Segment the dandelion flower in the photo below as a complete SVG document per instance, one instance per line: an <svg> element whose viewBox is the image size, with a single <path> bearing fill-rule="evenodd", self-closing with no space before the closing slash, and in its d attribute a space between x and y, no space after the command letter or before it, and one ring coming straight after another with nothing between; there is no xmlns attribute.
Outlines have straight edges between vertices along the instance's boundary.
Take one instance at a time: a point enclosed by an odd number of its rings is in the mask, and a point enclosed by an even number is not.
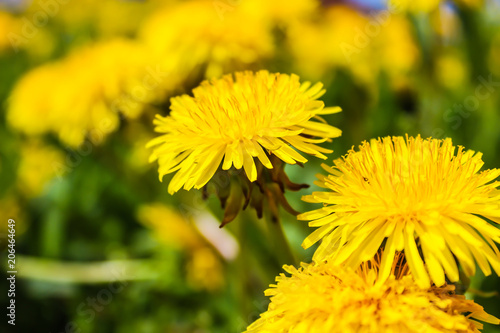
<svg viewBox="0 0 500 333"><path fill-rule="evenodd" d="M324 102L316 100L325 92L321 83L311 86L310 82L300 83L297 75L273 74L266 71L236 73L234 78L229 74L220 79L204 82L192 91L194 96L183 95L171 99L171 114L165 117L157 115L155 121L156 131L163 134L150 142L148 146L157 146L151 156L151 161L158 160L160 179L166 174L177 171L169 186L171 195L183 187L187 190L194 188L198 189L204 186L215 173L223 159L222 169L227 170L233 166L238 170L243 167L248 178L253 183L257 178L254 156L268 169L274 168L269 159L269 154L275 155L286 163L307 162L306 158L290 147L326 160L324 153L332 152L315 144L341 135L339 129L324 123L310 120L314 118L322 120L318 115L339 112L340 108L324 108Z"/></svg>
<svg viewBox="0 0 500 333"><path fill-rule="evenodd" d="M193 72L202 68L201 76L207 78L218 77L225 73L246 68L259 62L259 60L269 58L274 52L272 29L270 25L260 17L253 15L242 9L246 6L234 6L223 1L196 0L183 2L174 5L170 4L157 11L146 20L139 34L141 38L149 47L152 53L157 56L160 62L170 61L169 57L173 56L181 59L180 67L187 72Z"/></svg>
<svg viewBox="0 0 500 333"><path fill-rule="evenodd" d="M137 218L142 224L153 231L156 239L169 247L180 250L190 250L203 247L206 242L191 222L175 210L160 203L153 203L140 206L137 212Z"/></svg>
<svg viewBox="0 0 500 333"><path fill-rule="evenodd" d="M64 154L59 150L43 143L38 141L25 143L20 150L20 160L18 168L18 184L19 190L29 197L35 197L43 193L46 186L58 175L56 166L65 164Z"/></svg>
<svg viewBox="0 0 500 333"><path fill-rule="evenodd" d="M156 73L157 68L149 67L150 61L140 45L126 39L115 39L78 49L62 60L40 66L27 74L18 82L10 97L7 118L10 126L29 135L37 135L47 133L55 133L61 141L71 147L79 147L88 136L94 143L99 143L104 137L119 127L120 113L131 119L139 116L146 106L157 98L158 91L163 91L166 80L162 73Z"/></svg>
<svg viewBox="0 0 500 333"><path fill-rule="evenodd" d="M286 43L294 59L294 64L298 70L309 78L319 78L329 76L336 70L348 71L354 80L365 86L374 93L373 87L377 86L377 81L383 71L387 74L397 88L407 81L408 73L417 67L420 57L419 49L413 35L412 26L407 18L399 15L392 15L389 21L383 12L373 17L364 14L353 8L343 5L333 5L325 8L319 20L309 21L295 21L288 30ZM381 25L377 25L378 32L374 35L370 30L373 22L385 22ZM405 53L405 58L399 55Z"/></svg>
<svg viewBox="0 0 500 333"><path fill-rule="evenodd" d="M363 143L357 151L352 150L344 157L335 161L333 167L323 166L330 174L326 176L320 175L317 184L329 190L304 197L304 201L325 204L322 208L300 215L299 219L312 221L308 224L313 227L321 227L307 237L302 246L306 248L323 239L314 256L315 261L329 259L334 263L355 267L374 256L382 245L385 249L381 264L381 281L388 276L396 251L404 251L413 275L421 287L428 287L433 282L439 286L445 284L445 275L452 283L459 280L457 260L467 276L475 275L476 263L486 275L492 274L490 266L500 275L500 255L495 243L500 241L500 230L489 223L487 219L500 223L500 193L497 189L500 182L494 181L500 174L500 170L496 169L479 172L483 164L480 153L453 146L451 139L423 139L419 137L388 137Z"/></svg>
<svg viewBox="0 0 500 333"><path fill-rule="evenodd" d="M319 78L330 72L332 68L342 68L351 71L356 80L372 82L376 72L371 45L360 49L355 46L356 39L359 34L369 23L369 19L361 13L350 7L342 5L335 5L325 8L319 20L309 21L297 21L292 24L288 32L287 45L295 60L294 62L300 72L308 75L308 77Z"/></svg>
<svg viewBox="0 0 500 333"><path fill-rule="evenodd" d="M52 18L67 34L76 34L84 28L90 31L101 39L118 36L133 36L137 31L141 24L148 15L166 1L127 1L105 0L82 0L78 1L69 1L59 8L57 14ZM32 2L28 9L28 15L32 15L44 8L40 3ZM108 18L113 17L113 20Z"/></svg>
<svg viewBox="0 0 500 333"><path fill-rule="evenodd" d="M242 10L247 14L263 17L268 22L272 22L277 26L285 29L294 22L306 19L318 14L318 11L321 7L321 2L317 0L276 0L274 1L258 0L246 1L240 4Z"/></svg>
<svg viewBox="0 0 500 333"><path fill-rule="evenodd" d="M18 20L8 13L0 9L0 31L5 32L0 35L0 53L2 53L10 47L14 47L12 44L12 36L15 36L14 31L18 31L21 25Z"/></svg>
<svg viewBox="0 0 500 333"><path fill-rule="evenodd" d="M138 220L145 226L152 231L153 235L161 244L167 248L183 252L186 256L187 261L185 267L186 279L189 285L196 289L201 289L211 291L219 290L225 283L223 262L221 257L205 237L199 231L189 218L182 215L178 211L160 203L150 203L139 207L137 214Z"/></svg>
<svg viewBox="0 0 500 333"><path fill-rule="evenodd" d="M377 284L378 268L372 263L356 270L342 267L324 262L317 264L304 264L298 269L292 266L284 266L285 271L291 276L280 275L276 280L278 282L264 293L272 298L268 310L262 314L260 318L248 327L246 333L273 333L340 332L344 333L359 332L479 332L483 325L473 319L496 324L500 323L498 319L486 313L481 306L454 293L454 285L424 289L419 288L411 276L394 274L383 284Z"/></svg>
<svg viewBox="0 0 500 333"><path fill-rule="evenodd" d="M158 160L160 181L166 174L176 172L169 185L168 191L172 194L182 188L186 190L199 189L205 186L221 166L223 171L233 167L237 170L244 169L247 179L251 182L255 182L262 170L279 168L282 161L289 164L304 163L308 160L296 150L324 159L331 150L316 145L341 135L340 130L325 123L319 115L335 113L341 111L339 107L324 108L324 102L317 100L325 91L321 83L312 85L308 82L300 83L297 75L273 74L266 71L253 72L241 72L210 81L206 81L192 91L194 96L183 95L171 99L171 113L165 117L157 115L154 123L156 132L163 134L149 142L149 147L155 147L149 161ZM277 179L284 175L274 174L271 178Z"/></svg>
<svg viewBox="0 0 500 333"><path fill-rule="evenodd" d="M442 0L425 0L416 2L408 0L389 0L389 7L391 10L408 12L417 13L427 13L437 10Z"/></svg>
<svg viewBox="0 0 500 333"><path fill-rule="evenodd" d="M8 219L14 219L16 222L16 235L20 235L25 233L29 226L31 219L27 215L26 209L21 204L22 200L14 193L9 191L3 195L5 196L0 197L0 218L5 221L8 221ZM2 223L0 226L0 233L7 235L8 231L8 223Z"/></svg>

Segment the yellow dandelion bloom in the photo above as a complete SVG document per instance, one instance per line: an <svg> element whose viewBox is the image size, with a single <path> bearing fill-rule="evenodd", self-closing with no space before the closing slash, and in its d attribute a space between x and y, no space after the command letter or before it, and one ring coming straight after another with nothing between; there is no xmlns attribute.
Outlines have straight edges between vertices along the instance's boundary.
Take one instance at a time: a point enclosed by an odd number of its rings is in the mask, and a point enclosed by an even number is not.
<svg viewBox="0 0 500 333"><path fill-rule="evenodd" d="M373 52L378 55L377 62L382 70L388 74L392 78L398 80L408 80L408 73L418 68L420 57L420 53L418 45L414 37L413 27L411 23L406 17L393 15L383 27L381 27L380 34L373 41ZM405 54L405 57L401 57L400 54Z"/></svg>
<svg viewBox="0 0 500 333"><path fill-rule="evenodd" d="M458 0L454 1L460 6L463 6L475 9L478 9L485 5L485 1L483 0Z"/></svg>
<svg viewBox="0 0 500 333"><path fill-rule="evenodd" d="M192 91L194 96L183 95L171 99L171 114L165 117L157 115L154 123L156 132L163 134L148 143L149 147L155 147L149 161L158 160L160 181L165 174L177 172L170 183L168 189L171 194L182 188L188 190L192 188L200 189L212 178L222 162L222 170L244 168L247 178L253 183L257 178L257 170L254 156L268 169L274 168L269 157L274 155L286 163L307 162L305 158L293 148L308 154L325 159L324 153L332 152L316 144L341 135L340 130L323 122L319 115L339 112L340 108L324 108L324 102L317 100L325 91L321 82L311 86L310 82L300 83L297 75L273 74L266 71L253 72L241 72L215 80L204 82Z"/></svg>
<svg viewBox="0 0 500 333"><path fill-rule="evenodd" d="M468 66L467 62L462 59L459 55L450 53L441 55L436 59L436 78L439 83L446 88L459 90L466 85L467 80L470 75L470 69Z"/></svg>
<svg viewBox="0 0 500 333"><path fill-rule="evenodd" d="M329 176L320 175L317 184L329 190L304 197L304 201L325 204L322 208L300 215L299 219L310 220L310 226L319 228L306 238L303 244L306 248L323 239L313 258L317 261L329 258L333 263L356 267L362 262L371 259L384 243L385 250L381 264L381 281L388 276L396 251L404 251L411 271L420 286L427 287L433 282L439 286L445 284L445 274L452 283L459 280L458 262L468 276L475 275L476 263L486 275L492 274L490 266L500 275L500 254L494 242L500 242L500 230L489 223L486 219L500 223L500 193L497 189L500 182L494 181L500 174L500 170L496 169L479 172L483 164L481 154L465 150L462 146L454 147L451 140L423 139L419 137L388 137L363 143L357 151L352 150L344 157L335 161L333 167L324 166Z"/></svg>
<svg viewBox="0 0 500 333"><path fill-rule="evenodd" d="M31 219L27 215L26 209L21 204L22 200L21 200L12 192L8 191L3 197L0 197L0 218L7 223L0 224L0 234L4 235L5 238L8 234L8 219L14 219L16 223L15 228L16 232L16 236L24 234L29 227Z"/></svg>
<svg viewBox="0 0 500 333"><path fill-rule="evenodd" d="M189 284L196 289L202 289L210 291L215 291L220 289L225 285L225 280L223 264L217 254L208 246L194 250L190 259L186 266L186 279Z"/></svg>
<svg viewBox="0 0 500 333"><path fill-rule="evenodd" d="M224 73L247 68L261 59L270 57L274 51L273 40L270 26L259 17L252 15L244 11L242 6L234 6L224 1L216 1L196 0L183 2L174 6L168 5L156 12L144 24L140 32L142 38L149 47L152 53L158 57L158 61L169 62L171 57L180 59L179 67L188 73L202 66L204 71L201 75L207 78L218 77Z"/></svg>
<svg viewBox="0 0 500 333"><path fill-rule="evenodd" d="M142 205L137 212L137 217L142 224L154 231L154 234L158 241L173 248L180 250L191 250L202 247L205 245L204 239L202 237L197 231L191 222L185 218L178 212L171 208L160 203L154 203L147 205Z"/></svg>
<svg viewBox="0 0 500 333"><path fill-rule="evenodd" d="M21 25L18 20L8 13L1 10L0 7L0 30L2 33L0 36L0 52L2 52L13 46L12 43L12 34L17 33Z"/></svg>
<svg viewBox="0 0 500 333"><path fill-rule="evenodd" d="M101 37L124 35L132 35L136 33L142 22L147 16L152 11L158 7L158 1L127 1L105 0L81 0L76 2L70 2L61 7L61 11L54 17L63 23L66 29L70 30L76 30L91 25Z"/></svg>
<svg viewBox="0 0 500 333"><path fill-rule="evenodd" d="M187 260L185 268L187 281L193 288L214 291L219 289L225 284L224 269L221 257L194 225L191 220L183 216L178 211L160 203L152 203L140 207L137 213L138 220L144 225L152 230L154 237L165 247L181 251L187 254Z"/></svg>
<svg viewBox="0 0 500 333"><path fill-rule="evenodd" d="M130 118L137 117L148 103L156 99L159 89L167 80L163 72L149 66L149 59L138 44L122 39L114 39L77 50L61 61L47 64L37 68L27 74L20 80L11 95L7 118L10 125L17 130L32 135L50 132L57 134L63 143L76 148L88 137L95 143L99 143L104 137L115 130L119 124L119 112ZM170 76L168 82L173 82Z"/></svg>
<svg viewBox="0 0 500 333"><path fill-rule="evenodd" d="M36 196L42 193L46 185L57 176L57 165L65 164L65 156L61 151L37 141L26 143L21 149L21 155L18 170L18 184L19 190L29 197Z"/></svg>
<svg viewBox="0 0 500 333"><path fill-rule="evenodd" d="M298 269L292 266L284 266L285 271L291 276L280 275L276 279L277 283L264 293L272 299L267 311L262 314L260 318L248 327L246 333L273 333L340 332L345 333L364 332L368 333L383 332L449 332L479 332L483 325L473 319L495 324L500 324L498 319L486 313L481 306L454 293L454 285L424 289L419 288L410 275L397 276L392 275L384 284L376 284L378 272L376 267L367 265L356 271L324 262L320 264L304 264Z"/></svg>
<svg viewBox="0 0 500 333"><path fill-rule="evenodd" d="M427 13L436 10L441 2L441 0L424 0L420 1L400 0L389 0L389 5L392 10L397 11L401 11L417 13L423 13L421 12Z"/></svg>
<svg viewBox="0 0 500 333"><path fill-rule="evenodd" d="M375 74L372 46L373 42L372 38L367 36L364 30L370 23L369 19L361 13L350 7L342 5L334 5L325 9L319 20L314 22L302 21L293 23L288 32L287 44L291 53L294 57L297 69L313 78L320 78L334 68L344 68L351 71L355 78L363 82L370 82L374 80Z"/></svg>
<svg viewBox="0 0 500 333"><path fill-rule="evenodd" d="M10 12L3 10L0 3L0 31L2 31L0 38L0 54L10 51L12 54L23 51L38 62L48 59L52 54L56 45L56 39L48 28L35 26L32 22L24 21L22 16L14 15Z"/></svg>
<svg viewBox="0 0 500 333"><path fill-rule="evenodd" d="M244 1L240 3L241 9L243 11L249 15L253 15L261 17L268 22L272 22L278 26L286 28L291 23L295 21L304 19L316 14L321 5L321 2L317 0L276 0L274 1L258 0L252 1Z"/></svg>
<svg viewBox="0 0 500 333"><path fill-rule="evenodd" d="M498 32L492 37L491 48L489 52L488 59L488 67L490 71L491 71L493 75L500 76L500 60L499 62L500 56L500 32Z"/></svg>
<svg viewBox="0 0 500 333"><path fill-rule="evenodd" d="M287 35L287 44L293 57L297 70L311 78L329 77L335 69L348 71L354 79L375 93L376 82L382 72L386 73L396 86L407 80L408 73L417 68L420 58L420 52L414 36L411 23L406 17L394 14L390 15L385 11L372 15L367 15L345 5L333 5L324 10L319 20L311 21L299 21L291 25Z"/></svg>
<svg viewBox="0 0 500 333"><path fill-rule="evenodd" d="M58 82L56 72L56 65L50 64L34 69L23 77L17 84L10 96L9 107L7 114L7 120L10 126L29 135L39 135L49 131L57 118L57 115L50 111L48 94Z"/></svg>

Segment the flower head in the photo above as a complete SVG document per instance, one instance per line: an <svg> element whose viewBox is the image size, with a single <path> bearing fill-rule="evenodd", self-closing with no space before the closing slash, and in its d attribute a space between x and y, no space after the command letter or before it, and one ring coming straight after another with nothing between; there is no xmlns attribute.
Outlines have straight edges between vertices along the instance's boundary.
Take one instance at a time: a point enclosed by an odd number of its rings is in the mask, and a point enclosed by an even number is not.
<svg viewBox="0 0 500 333"><path fill-rule="evenodd" d="M346 269L328 262L317 264L304 264L298 269L292 266L284 266L285 271L291 276L280 275L276 280L277 284L266 291L266 295L271 297L271 302L267 311L262 314L260 318L248 327L246 333L272 333L341 332L345 333L356 332L477 332L483 325L472 319L477 319L498 325L499 320L485 312L481 306L454 293L454 285L424 289L419 288L411 276L394 274L383 284L377 284L378 267L372 262L356 270Z"/></svg>
<svg viewBox="0 0 500 333"><path fill-rule="evenodd" d="M233 75L227 75L220 79L204 82L192 91L194 96L183 95L171 99L171 112L167 117L157 116L155 120L156 131L163 134L150 142L149 147L155 147L149 161L158 160L160 181L166 174L176 172L169 185L168 190L172 194L182 188L189 190L193 187L199 189L205 186L220 167L225 171L233 167L237 170L244 169L246 176L237 182L251 183L257 181L261 192L266 196L277 194L280 202L286 201L282 195L284 188L297 189L302 186L291 183L283 172L283 162L290 164L307 162L307 159L294 149L325 159L325 154L332 151L316 145L341 135L340 130L325 123L319 115L339 112L340 108L324 108L324 102L317 100L324 92L322 84L300 83L297 75L273 74L266 71L253 72L240 72ZM224 203L229 195L228 201L237 213L241 200L234 190L226 196L227 189L218 191ZM252 200L257 206L257 210L261 212L262 198ZM253 193L250 188L245 194L247 205ZM278 188L274 185L267 187L266 179L279 184ZM273 169L270 175L262 176L269 169ZM232 219L225 217L226 223Z"/></svg>
<svg viewBox="0 0 500 333"><path fill-rule="evenodd" d="M20 153L20 159L17 173L19 190L29 197L35 197L43 193L46 186L55 178L61 176L60 168L64 166L64 154L59 150L55 148L38 141L25 143L21 148Z"/></svg>
<svg viewBox="0 0 500 333"><path fill-rule="evenodd" d="M37 135L49 132L56 133L62 142L72 147L80 146L87 136L95 143L99 143L104 137L119 127L120 113L130 118L138 117L147 104L156 99L160 86L162 91L166 82L157 82L148 73L149 59L139 44L123 39L115 39L92 45L76 51L60 61L42 65L26 74L18 83L11 94L7 118L11 127L30 135Z"/></svg>
<svg viewBox="0 0 500 333"><path fill-rule="evenodd" d="M375 93L374 87L377 87L377 81L381 73L388 75L394 88L402 87L408 79L408 73L416 68L420 58L419 49L413 35L412 26L406 17L399 15L392 15L390 20L378 27L379 31L370 37L370 42L361 48L354 47L353 41L358 40L360 31L365 31L370 24L371 17L351 7L340 4L324 8L322 14L318 19L297 21L292 23L287 34L287 45L294 59L294 64L301 73L309 78L321 78L330 75L332 71L340 70L349 72L353 79ZM399 57L403 53L406 57Z"/></svg>
<svg viewBox="0 0 500 333"><path fill-rule="evenodd" d="M228 170L233 166L237 169L243 168L249 180L253 182L257 179L257 170L254 157L269 170L273 168L268 155L274 155L286 163L307 162L305 158L294 149L325 159L330 150L321 147L316 144L341 135L341 130L322 122L318 115L339 112L340 108L324 108L323 102L316 100L324 93L321 82L311 86L310 82L300 83L297 75L271 74L265 70L256 73L242 72L225 76L221 79L206 81L192 91L194 96L183 95L171 99L171 114L165 117L157 115L155 121L156 131L163 134L150 142L148 146L155 146L150 161L158 160L160 180L165 174L177 171L169 186L169 192L173 193L181 189L201 188L208 182L217 170L222 161L222 170Z"/></svg>
<svg viewBox="0 0 500 333"><path fill-rule="evenodd" d="M500 182L494 181L500 174L500 170L496 169L479 172L483 164L480 153L453 146L451 139L442 140L407 137L388 137L361 144L359 152L352 150L343 158L335 161L333 167L323 166L330 174L326 176L320 176L317 184L329 190L304 197L304 201L322 203L325 207L300 215L298 219L311 220L309 226L320 227L304 240L303 246L308 247L322 238L322 242L314 256L315 261L329 258L333 263L356 267L362 262L371 259L383 244L385 249L381 264L381 279L388 276L396 251L404 251L413 275L421 287L429 287L432 280L438 286L445 284L445 274L452 283L459 280L458 262L469 277L475 274L476 262L486 275L491 273L490 265L500 275L500 254L494 242L500 242L500 230L489 223L486 219L500 223L500 193L497 189Z"/></svg>
<svg viewBox="0 0 500 333"><path fill-rule="evenodd" d="M0 8L0 30L6 32L16 31L20 28L20 23L9 13L4 11ZM5 33L0 34L0 54L7 49L12 46L10 39L13 34Z"/></svg>
<svg viewBox="0 0 500 333"><path fill-rule="evenodd" d="M393 10L417 13L427 13L436 10L439 6L441 0L426 0L415 2L407 0L390 0L389 3L390 8Z"/></svg>
<svg viewBox="0 0 500 333"><path fill-rule="evenodd" d="M296 0L292 1L286 0L276 0L274 1L258 0L247 1L240 4L244 13L248 15L253 15L258 17L262 17L264 22L269 22L274 23L277 27L286 29L289 25L297 21L306 19L318 14L319 9L321 9L321 2L317 0Z"/></svg>
<svg viewBox="0 0 500 333"><path fill-rule="evenodd" d="M167 249L176 250L185 254L187 261L185 267L186 279L189 285L196 289L202 289L210 291L214 291L219 289L225 284L224 269L222 259L215 250L210 243L198 229L193 222L193 221L174 209L165 205L158 203L149 203L151 204L141 205L137 213L138 220L145 226L152 231L154 238Z"/></svg>
<svg viewBox="0 0 500 333"><path fill-rule="evenodd" d="M188 73L192 75L201 69L201 76L206 78L219 77L224 73L249 67L258 63L260 59L271 57L274 51L272 28L267 20L260 16L253 15L243 6L233 6L222 1L193 0L169 4L158 10L146 20L140 32L141 39L148 45L151 52L158 57L158 62L170 62L171 57L178 58L180 62L178 66Z"/></svg>

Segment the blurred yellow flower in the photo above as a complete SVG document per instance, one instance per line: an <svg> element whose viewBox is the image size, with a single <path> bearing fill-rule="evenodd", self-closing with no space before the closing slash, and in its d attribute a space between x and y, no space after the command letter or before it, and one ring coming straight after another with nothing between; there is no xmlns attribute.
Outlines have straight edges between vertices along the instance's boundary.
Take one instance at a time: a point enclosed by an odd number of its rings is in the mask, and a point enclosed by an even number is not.
<svg viewBox="0 0 500 333"><path fill-rule="evenodd" d="M302 246L306 248L322 239L321 244L314 255L314 261L328 260L335 264L344 264L350 267L358 267L361 262L370 260L385 242L385 250L381 264L381 280L389 275L396 251L404 251L413 276L421 287L428 287L433 282L439 286L445 284L445 274L452 283L460 280L456 259L468 277L474 275L477 263L482 271L487 275L491 274L490 265L500 275L500 254L494 242L500 242L500 230L489 223L486 218L500 224L500 182L495 180L500 174L500 169L495 169L479 172L483 164L480 153L465 151L463 147L454 147L451 140L423 139L419 137L387 137L362 144L359 151L352 150L344 157L335 161L333 167L323 166L329 176L320 175L317 184L329 190L325 192L316 192L302 199L308 202L323 203L325 207L300 215L299 219L312 221L308 225L319 228L307 237ZM419 249L424 253L422 259Z"/></svg>
<svg viewBox="0 0 500 333"><path fill-rule="evenodd" d="M167 247L182 251L188 254L188 261L186 265L186 277L189 284L196 289L203 289L213 291L222 287L224 283L223 264L220 257L211 246L208 242L198 231L191 221L172 208L159 203L144 205L139 208L137 215L139 221L151 230L160 243Z"/></svg>
<svg viewBox="0 0 500 333"><path fill-rule="evenodd" d="M247 68L261 59L272 55L274 46L270 26L259 18L242 11L240 6L234 6L217 1L199 0L181 2L175 6L166 6L159 10L147 20L141 30L140 34L155 56L165 63L171 62L173 57L179 61L178 67L183 71L188 74L197 69L204 68L202 75L207 78L218 77L225 73L235 70Z"/></svg>
<svg viewBox="0 0 500 333"><path fill-rule="evenodd" d="M340 112L340 107L324 108L324 102L317 100L325 91L321 82L311 86L310 82L300 83L297 75L273 74L266 71L253 72L241 72L218 79L204 82L192 91L194 96L183 95L171 99L171 114L165 117L157 115L155 122L155 131L163 134L147 144L155 148L150 158L150 162L158 160L160 181L167 174L177 171L169 185L168 191L172 194L180 189L202 188L212 177L218 169L223 159L222 170L228 170L233 166L237 169L244 168L247 178L253 183L257 178L257 169L253 157L257 157L261 164L270 170L274 167L269 158L272 154L287 163L308 162L305 158L294 149L325 159L324 154L332 151L315 145L341 135L340 130L323 122L319 115Z"/></svg>
<svg viewBox="0 0 500 333"><path fill-rule="evenodd" d="M404 0L389 0L389 8L393 11L398 11L396 12L403 11L408 12L419 13L426 12L424 13L430 12L438 8L439 4L440 4L441 0L422 0L418 1Z"/></svg>
<svg viewBox="0 0 500 333"><path fill-rule="evenodd" d="M45 14L51 22L55 21L57 25L61 25L66 33L71 34L78 34L84 29L91 30L97 34L102 38L107 38L117 36L134 35L142 22L152 11L159 7L160 4L164 5L168 0L142 1L100 0L81 0L77 1L31 1L24 14L26 17L31 18L35 16L40 17ZM173 0L169 2L176 2Z"/></svg>
<svg viewBox="0 0 500 333"><path fill-rule="evenodd" d="M255 0L251 1L242 1L237 5L241 11L248 15L254 15L260 17L267 22L271 22L281 27L286 27L295 21L303 19L316 14L320 8L321 2L317 0L277 0L273 1L259 0Z"/></svg>
<svg viewBox="0 0 500 333"><path fill-rule="evenodd" d="M246 333L273 333L340 332L344 333L365 332L450 332L479 332L483 325L474 320L496 324L500 323L498 319L486 313L482 307L460 295L455 295L455 285L448 285L423 289L417 286L410 275L396 276L392 275L384 284L377 283L378 271L372 263L356 271L329 263L304 264L298 269L292 266L284 266L285 271L291 276L280 275L276 279L277 283L264 293L272 299L267 311L262 314L260 318L248 327Z"/></svg>
<svg viewBox="0 0 500 333"><path fill-rule="evenodd" d="M0 237L6 237L8 230L8 219L15 219L15 226L16 236L23 234L27 230L29 225L29 221L26 216L26 210L22 208L18 199L14 194L8 192L5 196L0 198L0 218L5 222L0 224ZM3 242L6 244L8 242ZM2 242L6 240L4 239Z"/></svg>
<svg viewBox="0 0 500 333"><path fill-rule="evenodd" d="M166 74L150 64L147 54L138 44L122 39L116 39L77 50L61 61L47 64L32 70L21 79L11 94L7 118L10 125L19 131L32 135L50 132L57 134L62 142L72 147L78 147L88 136L93 143L100 143L105 136L115 130L119 124L119 112L130 118L136 117L142 112L144 105L156 99L160 91L165 91L158 88L166 83Z"/></svg>
<svg viewBox="0 0 500 333"><path fill-rule="evenodd" d="M195 288L213 291L219 290L224 285L225 281L223 273L223 266L221 261L214 251L209 247L202 247L192 252L192 256L186 267L187 280L189 284Z"/></svg>
<svg viewBox="0 0 500 333"><path fill-rule="evenodd" d="M169 207L159 203L153 203L155 204L144 205L140 207L137 214L139 221L147 227L153 230L156 238L162 243L179 250L185 250L198 248L204 245L203 239L201 237L189 220L183 217L180 213Z"/></svg>
<svg viewBox="0 0 500 333"><path fill-rule="evenodd" d="M469 75L467 63L457 55L451 54L446 54L439 56L436 60L436 77L439 83L445 87L451 89L458 89L465 86Z"/></svg>
<svg viewBox="0 0 500 333"><path fill-rule="evenodd" d="M0 8L0 31L3 31L0 35L0 52L2 52L13 46L11 41L12 35L9 33L17 33L20 27L20 23L13 16L8 13L3 11Z"/></svg>
<svg viewBox="0 0 500 333"><path fill-rule="evenodd" d="M154 134L151 132L150 127L145 125L140 122L129 122L125 127L123 131L125 144L130 147L129 155L128 153L125 158L128 166L136 173L143 173L152 168L152 165L148 161L150 151L144 147L152 139L154 138Z"/></svg>
<svg viewBox="0 0 500 333"><path fill-rule="evenodd" d="M64 165L65 161L65 156L60 150L44 144L38 141L26 143L22 146L20 160L17 173L19 190L29 197L34 197L41 194L47 184L58 176L58 165Z"/></svg>
<svg viewBox="0 0 500 333"><path fill-rule="evenodd" d="M392 15L384 24L380 24L380 34L375 37L373 44L374 53L378 55L376 58L380 65L381 69L387 73L392 78L398 80L407 77L409 72L416 69L420 56L419 49L414 37L415 33L412 31L413 27L407 19L401 16Z"/></svg>
<svg viewBox="0 0 500 333"><path fill-rule="evenodd" d="M391 79L397 83L407 77L408 72L415 69L420 57L419 50L413 36L412 27L408 20L402 16L382 12L367 16L352 8L340 4L327 8L319 21L300 21L291 25L288 34L287 44L294 58L297 70L311 78L318 79L330 73L332 69L339 69L348 70L353 76L355 80L371 88L375 86L377 78L381 72L387 73Z"/></svg>
<svg viewBox="0 0 500 333"><path fill-rule="evenodd" d="M485 1L483 0L455 0L456 3L470 8L476 9L480 8L484 5Z"/></svg>
<svg viewBox="0 0 500 333"><path fill-rule="evenodd" d="M356 78L364 82L373 80L375 76L372 67L373 54L370 54L370 39L362 32L369 22L367 18L352 8L340 5L335 5L326 9L320 21L309 22L305 21L297 22L290 27L287 42L290 49L296 60L296 65L299 71L314 79L319 79L331 68L343 68L350 69Z"/></svg>
<svg viewBox="0 0 500 333"><path fill-rule="evenodd" d="M461 36L461 24L460 20L459 13L454 7L445 5L441 5L438 11L432 14L429 18L429 22L433 29L435 33L439 35L440 38L443 38L443 41L446 45L452 41L456 41L460 40Z"/></svg>
<svg viewBox="0 0 500 333"><path fill-rule="evenodd" d="M491 46L488 57L488 67L491 72L496 76L500 76L500 32L494 35L492 39Z"/></svg>
<svg viewBox="0 0 500 333"><path fill-rule="evenodd" d="M56 45L56 38L52 32L46 28L46 25L36 26L33 21L23 17L16 16L4 11L0 7L0 30L2 33L0 36L0 53L9 50L15 52L24 51L32 58L38 62L47 59L52 55Z"/></svg>

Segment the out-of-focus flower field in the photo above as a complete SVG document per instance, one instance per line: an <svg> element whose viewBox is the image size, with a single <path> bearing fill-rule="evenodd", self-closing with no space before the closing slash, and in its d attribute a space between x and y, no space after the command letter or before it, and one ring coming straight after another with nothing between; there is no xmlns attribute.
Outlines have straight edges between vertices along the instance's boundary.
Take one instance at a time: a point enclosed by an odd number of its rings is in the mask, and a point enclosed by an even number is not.
<svg viewBox="0 0 500 333"><path fill-rule="evenodd" d="M117 332L121 333L152 332L242 332L268 308L269 299L263 294L285 265L311 261L316 245L306 250L300 246L313 229L289 212L307 212L318 206L300 199L320 188L313 184L323 162L329 164L366 140L388 136L416 136L453 139L453 143L483 153L484 169L500 168L500 0L389 0L316 1L312 0L134 0L0 0L0 237L2 277L0 284L1 332ZM274 236L278 232L265 219L258 219L252 202L244 211L210 187L203 190L168 189L175 172L166 174L161 182L150 141L162 134L153 123L155 115L168 116L171 105L187 106L191 100L170 98L191 93L203 81L244 70L298 75L301 82L322 82L327 92L319 98L328 107L341 106L342 111L321 114L326 122L342 131L342 135L320 145L334 151L323 159L307 155L307 162L284 166L290 182L312 186L288 192L272 214L279 215L292 252L286 252ZM495 274L485 277L481 270L468 281L466 294L490 314L500 318L500 278ZM7 219L16 220L16 326L9 325L4 313L7 306ZM500 332L500 326L485 324L484 332ZM225 212L217 196L229 203ZM293 94L289 104L301 98Z"/></svg>

